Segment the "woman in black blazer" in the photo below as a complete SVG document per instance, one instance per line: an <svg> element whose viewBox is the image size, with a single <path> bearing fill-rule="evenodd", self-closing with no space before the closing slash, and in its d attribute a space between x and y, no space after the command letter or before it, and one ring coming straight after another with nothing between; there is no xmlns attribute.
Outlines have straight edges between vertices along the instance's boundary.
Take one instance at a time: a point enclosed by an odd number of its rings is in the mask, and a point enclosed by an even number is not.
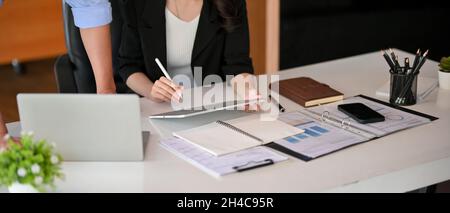
<svg viewBox="0 0 450 213"><path fill-rule="evenodd" d="M179 51L184 52L190 41L192 51L182 56L182 61L188 60L189 75L193 73L194 67L202 67L202 79L211 74L219 75L223 82L229 74L233 76L232 84L249 84L253 71L252 61L249 52L249 33L246 6L245 0L129 0L127 6L126 23L124 27L122 44L120 50L120 73L127 85L138 94L159 102L170 101L175 97L176 100L180 98L178 94L184 88L168 80L155 62L155 58L159 58L164 67L168 67L168 74L173 75L169 61L172 54L176 65L176 60L180 57L176 50L177 45L182 46ZM194 35L184 37L180 35L185 35L184 26L188 30L195 29ZM243 92L238 91L239 95L248 94L248 91ZM190 22L198 27L191 28ZM250 83L250 91L255 87Z"/></svg>

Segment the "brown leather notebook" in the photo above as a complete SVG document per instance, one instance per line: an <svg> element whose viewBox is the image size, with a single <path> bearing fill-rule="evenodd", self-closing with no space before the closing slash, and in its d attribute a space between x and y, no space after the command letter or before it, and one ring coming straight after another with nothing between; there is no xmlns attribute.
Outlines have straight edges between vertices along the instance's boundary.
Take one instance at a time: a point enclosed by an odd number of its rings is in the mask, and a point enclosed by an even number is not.
<svg viewBox="0 0 450 213"><path fill-rule="evenodd" d="M305 107L309 107L333 102L343 100L344 96L341 92L339 92L327 85L316 81L310 78L306 77L284 80L273 84L279 84L279 94ZM272 89L276 85L271 85Z"/></svg>

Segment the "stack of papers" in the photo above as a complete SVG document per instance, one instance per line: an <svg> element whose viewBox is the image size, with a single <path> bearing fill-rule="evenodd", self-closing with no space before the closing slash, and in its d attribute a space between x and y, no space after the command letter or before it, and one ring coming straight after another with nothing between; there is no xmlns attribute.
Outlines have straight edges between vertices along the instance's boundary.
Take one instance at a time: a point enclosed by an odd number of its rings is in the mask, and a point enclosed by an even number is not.
<svg viewBox="0 0 450 213"><path fill-rule="evenodd" d="M217 157L181 139L175 138L171 138L160 141L162 146L179 157L187 161L206 172L216 177L238 172L240 168L259 167L257 166L268 165L264 162L271 162L270 164L287 160L288 158L273 151L269 148L260 146L226 155L219 157Z"/></svg>

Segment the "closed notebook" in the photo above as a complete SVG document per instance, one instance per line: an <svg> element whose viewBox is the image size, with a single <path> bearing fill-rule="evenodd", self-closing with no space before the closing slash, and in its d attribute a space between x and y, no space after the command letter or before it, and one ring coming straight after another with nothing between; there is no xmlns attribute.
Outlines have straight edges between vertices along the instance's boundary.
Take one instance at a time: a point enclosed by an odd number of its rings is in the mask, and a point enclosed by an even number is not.
<svg viewBox="0 0 450 213"><path fill-rule="evenodd" d="M344 96L342 93L336 90L325 84L319 82L307 77L303 77L299 78L280 81L272 85L271 86L273 89L275 84L278 84L279 88L279 94L305 107L309 107L324 104L333 102L343 100Z"/></svg>
<svg viewBox="0 0 450 213"><path fill-rule="evenodd" d="M216 156L220 156L242 150L270 143L277 140L287 137L303 133L304 131L278 120L270 121L262 121L259 116L247 116L247 117L226 121L219 121L206 125L192 129L173 133L174 136L189 142L201 149L202 149Z"/></svg>

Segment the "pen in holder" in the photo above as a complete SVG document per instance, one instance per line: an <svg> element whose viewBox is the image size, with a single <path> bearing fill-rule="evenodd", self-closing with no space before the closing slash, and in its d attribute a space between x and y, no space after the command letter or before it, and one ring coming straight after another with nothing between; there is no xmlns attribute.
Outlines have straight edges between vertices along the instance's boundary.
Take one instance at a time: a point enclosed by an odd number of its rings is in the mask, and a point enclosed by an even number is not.
<svg viewBox="0 0 450 213"><path fill-rule="evenodd" d="M397 105L404 106L408 106L413 105L417 103L417 92L418 76L422 67L425 63L429 52L428 49L423 55L420 49L416 53L414 60L411 67L410 58L405 58L403 68L399 62L398 57L392 49L389 49L390 54L388 54L387 50L382 50L381 53L385 59L390 68L390 103Z"/></svg>
<svg viewBox="0 0 450 213"><path fill-rule="evenodd" d="M400 69L404 71L400 71L391 72L390 85L390 103L397 105L406 106L413 105L417 103L417 79L418 73L413 73L413 70L411 68L407 68L401 67Z"/></svg>

